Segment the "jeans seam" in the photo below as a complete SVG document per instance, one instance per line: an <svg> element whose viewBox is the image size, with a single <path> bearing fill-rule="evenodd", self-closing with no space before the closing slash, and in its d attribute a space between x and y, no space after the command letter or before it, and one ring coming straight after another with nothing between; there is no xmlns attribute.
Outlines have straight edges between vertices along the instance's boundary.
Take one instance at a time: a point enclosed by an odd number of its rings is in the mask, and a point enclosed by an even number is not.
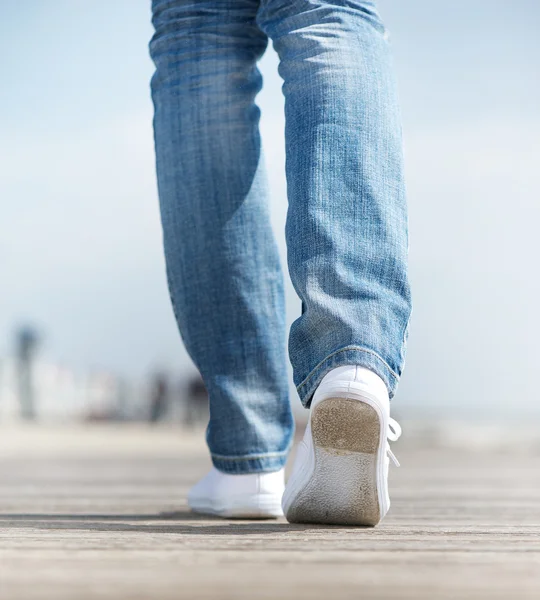
<svg viewBox="0 0 540 600"><path fill-rule="evenodd" d="M311 379L316 373L319 368L329 359L339 353L353 350L354 351L359 351L367 353L375 357L383 363L388 370L389 373L398 383L399 377L383 358L375 351L359 346L348 346L337 350L328 355L315 366L308 375L296 388L298 392L309 383Z"/></svg>
<svg viewBox="0 0 540 600"><path fill-rule="evenodd" d="M403 331L402 340L400 351L401 365L400 370L403 371L405 363L406 357L406 352L408 344L408 335L410 330L410 326L412 314L412 308Z"/></svg>
<svg viewBox="0 0 540 600"><path fill-rule="evenodd" d="M275 452L262 454L238 456L239 457L228 456L211 453L212 458L223 461L241 461L258 460L268 458L277 458L285 456L290 452L290 448L286 450L281 452Z"/></svg>

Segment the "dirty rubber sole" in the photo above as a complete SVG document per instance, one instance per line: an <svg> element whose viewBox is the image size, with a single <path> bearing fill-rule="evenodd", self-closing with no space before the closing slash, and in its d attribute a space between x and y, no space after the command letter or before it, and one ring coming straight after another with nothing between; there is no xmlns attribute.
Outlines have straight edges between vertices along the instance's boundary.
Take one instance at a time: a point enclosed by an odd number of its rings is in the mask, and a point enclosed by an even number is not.
<svg viewBox="0 0 540 600"><path fill-rule="evenodd" d="M311 427L314 456L314 467L310 478L292 501L287 511L287 520L294 523L309 523L374 526L381 520L381 509L379 501L377 464L381 438L381 421L377 410L369 404L357 400L337 397L323 400L314 408L311 418Z"/></svg>

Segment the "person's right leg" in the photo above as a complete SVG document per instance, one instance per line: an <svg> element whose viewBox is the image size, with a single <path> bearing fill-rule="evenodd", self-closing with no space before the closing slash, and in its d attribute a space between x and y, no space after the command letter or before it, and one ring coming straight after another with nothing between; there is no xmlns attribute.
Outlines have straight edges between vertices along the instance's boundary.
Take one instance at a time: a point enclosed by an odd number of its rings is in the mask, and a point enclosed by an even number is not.
<svg viewBox="0 0 540 600"><path fill-rule="evenodd" d="M307 408L315 391L326 373L333 368L349 364L361 365L376 372L386 384L390 398L394 396L402 370L411 304L407 267L408 241L407 214L403 169L400 111L386 31L372 2L364 0L262 0L257 22L272 40L280 59L279 71L284 80L283 90L285 98L287 180L289 203L286 231L289 270L292 282L303 304L303 313L292 325L289 341L289 354L300 399Z"/></svg>
<svg viewBox="0 0 540 600"><path fill-rule="evenodd" d="M388 400L394 396L403 367L409 320L412 308L407 269L408 240L407 211L403 177L400 113L386 33L372 1L362 0L262 0L258 18L259 25L272 40L280 58L280 72L284 81L289 209L286 230L290 276L303 305L303 313L292 325L289 340L289 351L297 390L304 405L312 408L308 443L315 446L315 456L308 452L299 477L315 469L309 489L295 491L304 494L291 509L291 497L284 499L291 519L373 524L387 509L384 489L379 488L379 507L369 505L377 486L368 470L379 471L385 485L387 428L389 424ZM317 445L329 446L329 453L317 455ZM376 396L376 406L368 405L367 396ZM286 489L295 488L295 472ZM372 438L359 446L358 438ZM371 449L364 457L360 448ZM349 459L342 455L350 449Z"/></svg>

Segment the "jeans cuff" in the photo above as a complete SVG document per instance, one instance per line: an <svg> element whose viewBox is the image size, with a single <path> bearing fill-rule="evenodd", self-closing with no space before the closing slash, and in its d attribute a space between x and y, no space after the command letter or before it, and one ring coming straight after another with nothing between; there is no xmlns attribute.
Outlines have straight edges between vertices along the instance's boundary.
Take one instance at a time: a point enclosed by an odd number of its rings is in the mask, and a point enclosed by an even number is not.
<svg viewBox="0 0 540 600"><path fill-rule="evenodd" d="M394 397L399 380L399 377L381 357L375 352L369 349L355 346L348 346L332 353L320 362L300 384L296 388L303 406L309 408L313 396L318 386L325 375L331 370L340 366L355 365L367 368L378 374L387 386L390 400Z"/></svg>
<svg viewBox="0 0 540 600"><path fill-rule="evenodd" d="M244 474L280 471L284 467L288 457L289 449L283 452L233 457L211 454L212 462L216 469L222 472L230 474Z"/></svg>

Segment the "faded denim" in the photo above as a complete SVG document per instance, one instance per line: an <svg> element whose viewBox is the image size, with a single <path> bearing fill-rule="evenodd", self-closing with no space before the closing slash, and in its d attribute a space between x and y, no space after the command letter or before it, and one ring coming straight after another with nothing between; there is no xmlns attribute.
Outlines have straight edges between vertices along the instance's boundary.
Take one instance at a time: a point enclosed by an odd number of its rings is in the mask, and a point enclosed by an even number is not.
<svg viewBox="0 0 540 600"><path fill-rule="evenodd" d="M400 114L387 34L373 2L348 0L153 0L154 35L149 48L157 70L152 80L157 172L168 281L176 319L186 348L202 375L210 396L210 420L206 437L214 465L223 472L238 473L278 470L286 461L294 428L288 395L286 327L283 274L269 218L269 196L258 124L260 113L254 100L263 83L257 66L270 38L279 56L286 106L286 169L289 205L286 224L287 258L290 277L302 303L302 314L290 327L288 351L300 400L307 408L318 384L330 369L351 363L374 370L385 382L392 398L403 370L412 304L407 270L408 220L403 172Z"/></svg>

